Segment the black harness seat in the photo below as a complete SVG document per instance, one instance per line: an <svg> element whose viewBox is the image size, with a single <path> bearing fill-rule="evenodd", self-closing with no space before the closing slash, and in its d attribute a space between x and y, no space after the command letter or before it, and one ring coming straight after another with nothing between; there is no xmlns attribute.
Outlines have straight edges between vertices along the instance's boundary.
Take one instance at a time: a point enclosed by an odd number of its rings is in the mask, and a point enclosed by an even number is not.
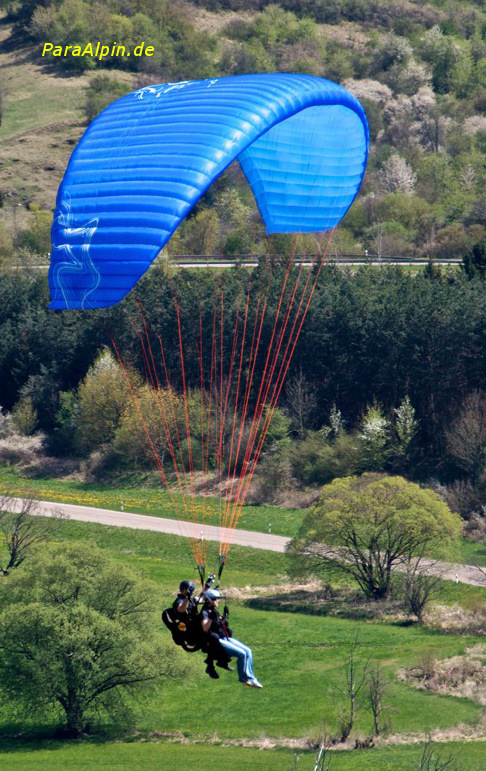
<svg viewBox="0 0 486 771"><path fill-rule="evenodd" d="M194 600L190 600L188 610L183 613L179 613L176 607L181 598L179 596L170 608L165 609L162 613L162 621L171 633L174 643L180 646L187 652L194 652L205 648L197 606Z"/></svg>

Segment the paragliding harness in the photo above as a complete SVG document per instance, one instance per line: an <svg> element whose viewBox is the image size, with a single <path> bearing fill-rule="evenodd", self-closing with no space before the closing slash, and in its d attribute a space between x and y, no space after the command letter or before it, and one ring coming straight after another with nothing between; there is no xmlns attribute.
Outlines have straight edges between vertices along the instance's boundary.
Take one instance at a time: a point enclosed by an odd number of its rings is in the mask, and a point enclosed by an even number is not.
<svg viewBox="0 0 486 771"><path fill-rule="evenodd" d="M187 611L183 614L179 614L175 609L174 604L162 612L162 620L171 633L174 643L180 646L187 652L193 652L201 649L203 644L202 635L200 631L200 624L199 615L196 602L191 602Z"/></svg>
<svg viewBox="0 0 486 771"><path fill-rule="evenodd" d="M216 579L216 575L212 573L205 582L203 568L200 573L204 588L199 596L194 600L190 599L189 605L187 611L183 614L179 614L176 610L177 598L171 607L165 609L162 613L162 621L171 633L174 643L180 646L187 652L194 652L201 649L206 650L206 639L202 631L200 615L198 611L198 604L204 597L205 590L210 589ZM226 637L228 637L226 619L228 615L226 607L221 621ZM218 579L220 578L224 567L225 557L220 559L220 567L218 573Z"/></svg>

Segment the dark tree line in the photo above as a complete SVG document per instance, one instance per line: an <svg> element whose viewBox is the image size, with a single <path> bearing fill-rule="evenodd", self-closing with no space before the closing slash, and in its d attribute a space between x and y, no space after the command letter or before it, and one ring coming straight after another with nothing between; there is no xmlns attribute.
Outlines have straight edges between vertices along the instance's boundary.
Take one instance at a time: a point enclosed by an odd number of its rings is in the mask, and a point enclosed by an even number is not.
<svg viewBox="0 0 486 771"><path fill-rule="evenodd" d="M376 402L390 416L408 394L420 425L418 445L424 475L444 469L446 433L468 393L482 390L486 377L486 295L481 277L470 278L462 271L441 273L434 269L414 276L398 268L363 268L352 274L330 266L322 273L288 376L302 373L313 394L312 428L327 424L332 406L336 404L349 428L356 424L368 406ZM170 278L163 269L155 269L123 303L107 311L54 313L47 310L48 300L45 276L3 276L0 280L0 404L9 411L21 396L31 398L38 415L41 429L52 430L60 392L75 388L99 352L100 346L115 338L126 360L140 370L144 363L138 331L140 327L140 306L150 323L155 347L155 332L161 333L173 384L179 387L181 374L176 332L177 322L173 297L175 291L180 306L185 346L186 378L196 388L199 380L198 337L194 332L203 318L203 348L210 349L215 305L224 294L223 334L225 357L230 356L237 309L241 307L249 274L240 268L223 273L181 271ZM253 275L249 319L254 318L260 281L267 292L267 311L262 330L261 354L256 363L254 379L261 379L284 274L284 266L266 261Z"/></svg>
<svg viewBox="0 0 486 771"><path fill-rule="evenodd" d="M356 419L365 404L376 400L389 410L408 394L422 425L422 442L425 451L440 452L443 446L443 431L468 391L483 388L486 361L484 353L485 317L484 284L480 281L469 281L460 273L410 276L393 267L382 270L363 270L350 277L331 269L322 280L300 343L296 363L310 376L318 391L318 411L334 400L349 420Z"/></svg>

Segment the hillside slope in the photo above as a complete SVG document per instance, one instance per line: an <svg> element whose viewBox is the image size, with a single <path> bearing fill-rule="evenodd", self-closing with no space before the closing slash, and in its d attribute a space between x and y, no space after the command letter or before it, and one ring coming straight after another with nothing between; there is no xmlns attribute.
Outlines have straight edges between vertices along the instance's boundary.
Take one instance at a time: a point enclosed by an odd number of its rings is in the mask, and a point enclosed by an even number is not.
<svg viewBox="0 0 486 771"><path fill-rule="evenodd" d="M63 74L39 62L36 54L39 46L29 45L16 46L12 39L12 25L4 20L0 24L0 81L5 94L0 137L0 190L4 203L0 213L0 218L14 231L26 226L29 220L27 206L34 203L45 209L53 209L57 189L73 149L86 127L85 105L87 88L92 75L79 73L75 75ZM134 78L128 73L115 73L130 84Z"/></svg>
<svg viewBox="0 0 486 771"><path fill-rule="evenodd" d="M462 258L472 246L486 241L486 14L483 3L455 2L451 3L398 0L329 3L286 0L272 4L262 0L180 0L171 4L165 0L114 0L109 9L89 0L76 0L77 16L73 22L69 2L33 4L22 0L0 24L0 90L5 105L0 143L0 217L13 244L43 254L50 248L47 228L42 238L22 230L33 230L32 204L46 210L46 224L54 207L56 190L71 152L86 124L100 109L137 84L272 71L312 73L342 83L362 100L370 123L372 143L366 179L359 198L342 223L334 242L337 253L365 252L376 255ZM189 226L184 222L168 248L173 254L243 253L264 251L263 233L251 226L259 221L255 205L239 177L232 176L233 202L217 200L221 187L199 206ZM133 44L143 38L155 46L154 58L136 61L115 56L104 61L50 59L44 63L39 56L42 41L48 39L59 45L102 38L107 42L116 39ZM281 239L280 251L296 252L291 239ZM214 222L211 239L204 234L207 216ZM91 109L86 110L86 96L97 94Z"/></svg>

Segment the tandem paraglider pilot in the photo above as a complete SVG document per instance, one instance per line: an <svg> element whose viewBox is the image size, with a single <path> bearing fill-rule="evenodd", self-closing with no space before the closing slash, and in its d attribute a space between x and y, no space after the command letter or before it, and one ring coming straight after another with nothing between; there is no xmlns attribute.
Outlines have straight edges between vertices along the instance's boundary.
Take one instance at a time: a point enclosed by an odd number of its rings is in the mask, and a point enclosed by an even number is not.
<svg viewBox="0 0 486 771"><path fill-rule="evenodd" d="M214 665L229 671L235 671L229 663L234 656L237 660L237 665L239 680L242 684L256 688L263 688L253 673L253 657L251 648L233 637L231 629L228 625L229 609L225 606L222 616L217 609L222 595L217 589L212 589L210 585L214 578L213 574L198 596L194 598L195 588L195 581L187 580L181 581L178 594L171 607L163 611L162 620L171 632L174 642L188 652L202 651L206 653L206 673L213 679L220 679ZM198 612L198 605L202 603L202 610Z"/></svg>

